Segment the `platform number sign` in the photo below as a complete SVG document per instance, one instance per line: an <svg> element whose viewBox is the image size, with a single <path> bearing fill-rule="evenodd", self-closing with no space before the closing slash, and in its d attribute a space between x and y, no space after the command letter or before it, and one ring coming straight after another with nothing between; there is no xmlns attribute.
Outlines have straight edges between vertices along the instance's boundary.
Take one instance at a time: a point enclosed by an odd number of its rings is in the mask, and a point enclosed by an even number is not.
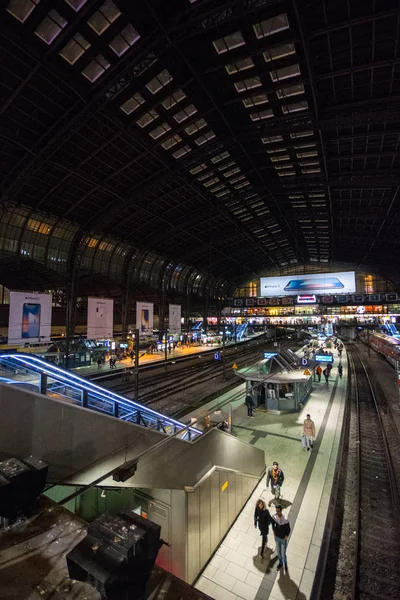
<svg viewBox="0 0 400 600"><path fill-rule="evenodd" d="M215 352L214 355L214 360L221 360L221 353L219 352Z"/></svg>

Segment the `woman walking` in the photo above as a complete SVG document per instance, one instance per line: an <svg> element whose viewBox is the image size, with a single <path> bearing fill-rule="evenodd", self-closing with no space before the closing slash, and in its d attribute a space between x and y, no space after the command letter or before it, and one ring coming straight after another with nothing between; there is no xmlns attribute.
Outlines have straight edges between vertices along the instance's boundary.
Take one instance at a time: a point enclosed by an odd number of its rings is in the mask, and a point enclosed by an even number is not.
<svg viewBox="0 0 400 600"><path fill-rule="evenodd" d="M268 536L269 526L271 521L271 517L264 501L265 500L259 499L256 504L254 515L254 525L257 529L257 524L260 531L260 535L262 536L262 543L261 547L260 556L263 557L264 550L268 541Z"/></svg>

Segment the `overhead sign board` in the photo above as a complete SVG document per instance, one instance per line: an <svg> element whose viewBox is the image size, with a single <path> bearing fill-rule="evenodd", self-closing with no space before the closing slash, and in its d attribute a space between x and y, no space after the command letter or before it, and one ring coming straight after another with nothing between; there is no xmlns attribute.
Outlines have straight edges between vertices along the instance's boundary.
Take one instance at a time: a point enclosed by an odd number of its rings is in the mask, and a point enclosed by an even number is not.
<svg viewBox="0 0 400 600"><path fill-rule="evenodd" d="M265 297L282 296L289 295L291 296L319 294L339 294L352 293L356 291L355 282L355 271L340 272L317 274L290 275L286 276L272 277L264 277L260 279L260 296Z"/></svg>
<svg viewBox="0 0 400 600"><path fill-rule="evenodd" d="M273 352L264 352L264 359L270 359L278 354L279 353Z"/></svg>
<svg viewBox="0 0 400 600"><path fill-rule="evenodd" d="M50 342L52 310L52 295L48 294L17 292L11 291L10 296L9 323L8 336L8 344L19 344L45 342Z"/></svg>
<svg viewBox="0 0 400 600"><path fill-rule="evenodd" d="M333 356L329 355L324 355L316 354L314 358L316 362L329 363L333 363Z"/></svg>

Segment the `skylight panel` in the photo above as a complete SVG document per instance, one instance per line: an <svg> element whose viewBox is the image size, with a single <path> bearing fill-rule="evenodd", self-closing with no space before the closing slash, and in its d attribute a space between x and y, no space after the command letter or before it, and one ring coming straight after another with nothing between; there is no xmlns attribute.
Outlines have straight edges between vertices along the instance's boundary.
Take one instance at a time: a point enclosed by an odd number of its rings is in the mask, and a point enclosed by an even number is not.
<svg viewBox="0 0 400 600"><path fill-rule="evenodd" d="M274 135L276 136L263 137L262 139L262 143L265 144L273 143L281 141L283 141L283 137L280 135Z"/></svg>
<svg viewBox="0 0 400 600"><path fill-rule="evenodd" d="M183 156L188 153L192 150L190 146L188 145L186 145L172 153L174 154L171 155L176 159L177 159Z"/></svg>
<svg viewBox="0 0 400 600"><path fill-rule="evenodd" d="M174 134L174 135L167 139L161 144L163 148L167 150L171 148L177 144L182 141L182 139L178 134Z"/></svg>
<svg viewBox="0 0 400 600"><path fill-rule="evenodd" d="M304 132L291 133L290 136L292 139L296 139L304 137L308 137L314 135L314 132L312 131L302 131Z"/></svg>
<svg viewBox="0 0 400 600"><path fill-rule="evenodd" d="M141 105L146 101L140 93L136 93L124 103L120 106L121 110L127 114L128 115L135 111Z"/></svg>
<svg viewBox="0 0 400 600"><path fill-rule="evenodd" d="M226 72L230 75L232 75L237 73L254 67L254 63L252 59L253 58L248 57L237 61L231 64L225 65Z"/></svg>
<svg viewBox="0 0 400 600"><path fill-rule="evenodd" d="M266 93L261 93L254 96L247 98L243 98L242 102L246 108L247 108L259 105L264 103L268 103L268 97Z"/></svg>
<svg viewBox="0 0 400 600"><path fill-rule="evenodd" d="M52 9L39 25L35 31L35 35L47 44L50 45L67 25L67 22L56 10Z"/></svg>
<svg viewBox="0 0 400 600"><path fill-rule="evenodd" d="M237 82L234 83L237 92L241 93L247 90L256 88L262 86L261 82L260 77L256 76L256 77L247 78L247 79Z"/></svg>
<svg viewBox="0 0 400 600"><path fill-rule="evenodd" d="M171 129L170 125L166 122L164 122L157 127L153 130L149 132L150 136L154 139L157 139L161 137L166 133L171 130Z"/></svg>
<svg viewBox="0 0 400 600"><path fill-rule="evenodd" d="M109 43L110 48L120 57L132 46L140 39L140 35L130 23Z"/></svg>
<svg viewBox="0 0 400 600"><path fill-rule="evenodd" d="M304 152L296 153L296 156L299 158L307 158L317 156L317 152L316 150L314 151Z"/></svg>
<svg viewBox="0 0 400 600"><path fill-rule="evenodd" d="M274 156L269 157L272 163L273 162L282 162L288 160L290 160L290 155L288 154L284 155Z"/></svg>
<svg viewBox="0 0 400 600"><path fill-rule="evenodd" d="M178 103L182 101L186 96L184 92L180 89L178 89L162 101L161 103L166 110L169 110Z"/></svg>
<svg viewBox="0 0 400 600"><path fill-rule="evenodd" d="M82 71L82 74L89 80L93 83L95 81L110 67L110 63L100 54Z"/></svg>
<svg viewBox="0 0 400 600"><path fill-rule="evenodd" d="M223 165L218 168L219 171L223 171L230 167L235 165L236 164L235 161L230 161L230 162Z"/></svg>
<svg viewBox="0 0 400 600"><path fill-rule="evenodd" d="M190 104L190 105L186 107L174 115L174 119L179 123L180 123L186 120L193 115L196 114L197 110L193 104Z"/></svg>
<svg viewBox="0 0 400 600"><path fill-rule="evenodd" d="M295 171L281 171L277 173L279 177L291 176L295 175Z"/></svg>
<svg viewBox="0 0 400 600"><path fill-rule="evenodd" d="M121 14L121 13L115 4L110 0L106 0L106 2L88 19L87 23L98 35L102 35L110 26Z"/></svg>
<svg viewBox="0 0 400 600"><path fill-rule="evenodd" d="M282 152L287 152L287 148L285 147L280 147L278 148L268 149L267 152L269 154L276 154Z"/></svg>
<svg viewBox="0 0 400 600"><path fill-rule="evenodd" d="M273 111L271 109L267 109L265 110L253 113L250 113L250 117L252 121L264 120L265 119L273 117L274 115Z"/></svg>
<svg viewBox="0 0 400 600"><path fill-rule="evenodd" d="M199 146L214 138L215 137L215 133L211 130L199 137L194 140L197 145Z"/></svg>
<svg viewBox="0 0 400 600"><path fill-rule="evenodd" d="M203 128L208 125L206 121L203 119L199 119L194 123L185 128L185 132L189 135L191 135L195 133Z"/></svg>
<svg viewBox="0 0 400 600"><path fill-rule="evenodd" d="M245 42L241 32L237 31L222 38L217 40L213 41L214 48L218 54L222 54L239 47L245 45Z"/></svg>
<svg viewBox="0 0 400 600"><path fill-rule="evenodd" d="M218 177L214 177L210 179L209 179L202 184L203 186L208 187L209 187L220 181Z"/></svg>
<svg viewBox="0 0 400 600"><path fill-rule="evenodd" d="M307 101L303 101L301 102L288 104L281 106L282 112L285 114L297 112L308 109L308 105Z"/></svg>
<svg viewBox="0 0 400 600"><path fill-rule="evenodd" d="M40 0L11 0L8 5L6 10L10 14L15 18L23 24L28 18L37 5L39 4Z"/></svg>
<svg viewBox="0 0 400 600"><path fill-rule="evenodd" d="M321 171L321 169L319 168L304 168L306 169L302 169L302 173L305 174L320 173Z"/></svg>
<svg viewBox="0 0 400 600"><path fill-rule="evenodd" d="M240 167L236 167L230 170L223 173L224 177L228 178L237 173L240 172Z"/></svg>
<svg viewBox="0 0 400 600"><path fill-rule="evenodd" d="M90 48L90 44L80 33L76 33L66 45L59 53L68 63L72 65L76 63L83 54Z"/></svg>
<svg viewBox="0 0 400 600"><path fill-rule="evenodd" d="M207 168L207 167L206 163L201 163L201 164L194 167L188 171L193 175L194 175L202 171Z"/></svg>
<svg viewBox="0 0 400 600"><path fill-rule="evenodd" d="M300 75L300 68L298 64L295 64L271 71L270 72L271 81L275 82L284 80L293 77Z"/></svg>
<svg viewBox="0 0 400 600"><path fill-rule="evenodd" d="M294 96L301 94L305 92L305 89L303 84L297 84L288 86L285 87L277 90L276 93L278 99L282 99Z"/></svg>
<svg viewBox="0 0 400 600"><path fill-rule="evenodd" d="M215 164L229 157L230 155L228 151L226 151L224 152L219 154L211 158L211 162L212 162Z"/></svg>
<svg viewBox="0 0 400 600"><path fill-rule="evenodd" d="M146 84L147 89L153 94L155 94L169 83L170 83L173 79L168 70L164 69L155 77Z"/></svg>
<svg viewBox="0 0 400 600"><path fill-rule="evenodd" d="M136 119L136 123L142 128L146 127L146 126L157 118L159 117L158 112L152 109L148 112L143 114L137 121Z"/></svg>
<svg viewBox="0 0 400 600"><path fill-rule="evenodd" d="M281 31L285 30L289 28L289 24L286 12L274 17L253 25L253 27L256 37L259 39L273 35Z"/></svg>
<svg viewBox="0 0 400 600"><path fill-rule="evenodd" d="M295 48L293 43L286 43L284 44L278 45L267 50L263 54L265 62L269 62L275 60L276 60L295 54Z"/></svg>

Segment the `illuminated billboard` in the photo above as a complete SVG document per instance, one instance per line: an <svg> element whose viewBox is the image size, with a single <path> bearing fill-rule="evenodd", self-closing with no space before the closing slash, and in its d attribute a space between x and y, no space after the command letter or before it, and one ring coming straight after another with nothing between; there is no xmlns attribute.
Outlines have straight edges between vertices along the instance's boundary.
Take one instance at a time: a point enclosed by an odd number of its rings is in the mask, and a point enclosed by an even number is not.
<svg viewBox="0 0 400 600"><path fill-rule="evenodd" d="M107 338L113 337L113 299L90 297L88 297L88 304L87 339L103 340Z"/></svg>
<svg viewBox="0 0 400 600"><path fill-rule="evenodd" d="M292 275L275 277L266 277L260 278L260 296L267 297L292 295L315 294L336 294L353 293L356 291L355 284L355 271L344 272L317 274Z"/></svg>
<svg viewBox="0 0 400 600"><path fill-rule="evenodd" d="M17 292L10 292L9 328L8 331L8 344L19 344L45 342L49 342L50 340L52 309L52 295L48 294Z"/></svg>

